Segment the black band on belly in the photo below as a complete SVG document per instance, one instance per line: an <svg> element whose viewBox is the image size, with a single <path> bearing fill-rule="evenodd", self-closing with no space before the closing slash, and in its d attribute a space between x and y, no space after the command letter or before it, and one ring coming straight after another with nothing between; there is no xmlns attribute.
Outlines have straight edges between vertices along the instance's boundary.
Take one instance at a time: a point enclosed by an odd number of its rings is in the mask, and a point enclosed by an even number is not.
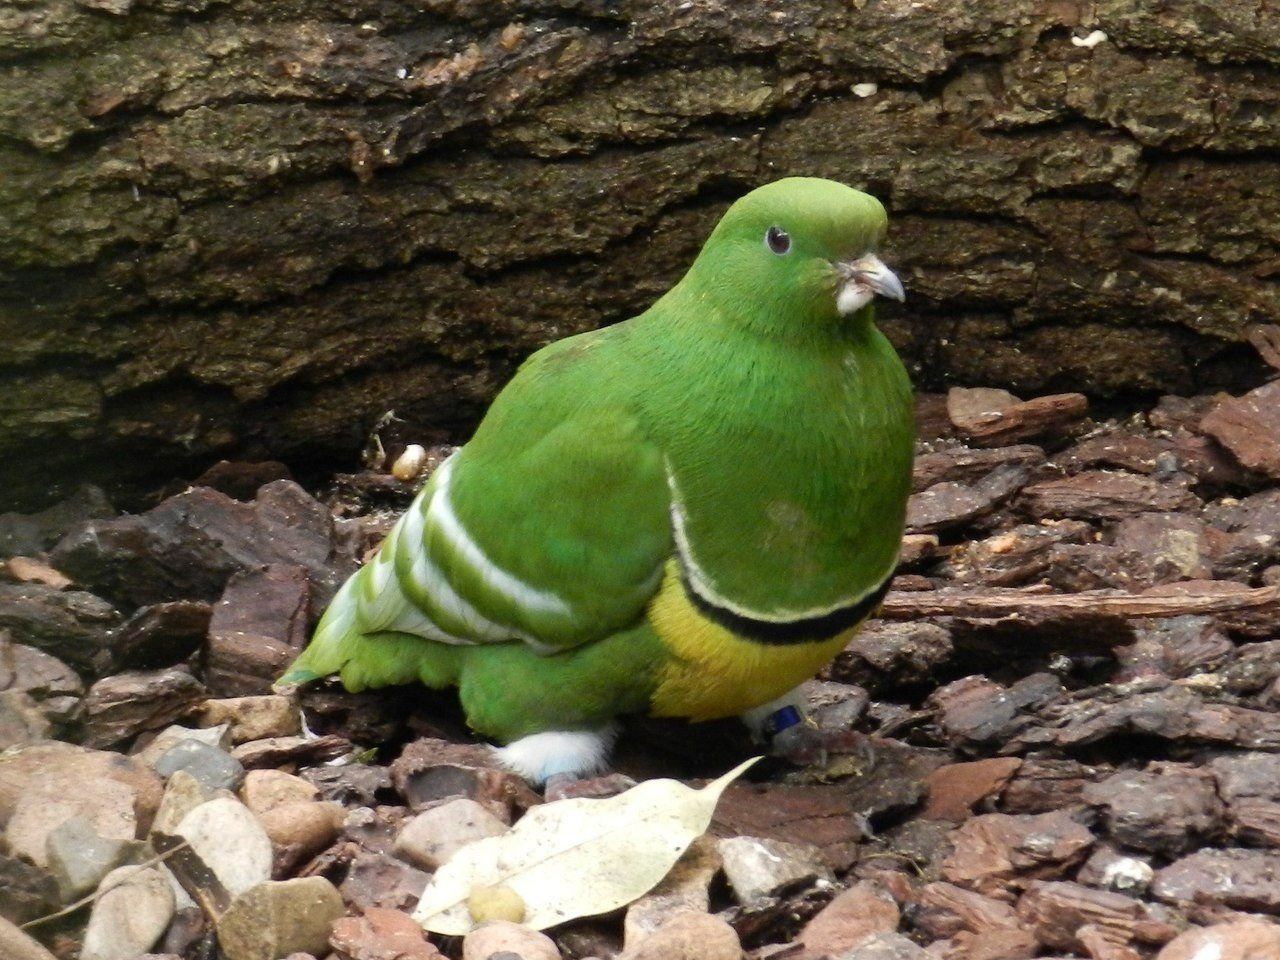
<svg viewBox="0 0 1280 960"><path fill-rule="evenodd" d="M686 573L681 564L681 581L683 589L696 609L712 621L744 639L770 645L789 645L824 641L857 624L869 615L880 603L888 592L893 576L887 577L874 592L857 602L822 615L782 622L761 620L741 615L709 602L691 586Z"/></svg>

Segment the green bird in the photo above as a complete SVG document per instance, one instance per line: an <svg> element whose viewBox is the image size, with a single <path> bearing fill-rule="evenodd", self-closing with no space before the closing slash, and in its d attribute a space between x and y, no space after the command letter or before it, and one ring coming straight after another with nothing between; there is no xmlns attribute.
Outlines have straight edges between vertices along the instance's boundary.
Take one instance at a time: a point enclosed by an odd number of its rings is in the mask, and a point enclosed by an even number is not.
<svg viewBox="0 0 1280 960"><path fill-rule="evenodd" d="M310 644L281 681L293 684L336 673L350 691L418 681L432 688L456 686L470 727L497 742L500 761L532 782L597 773L606 764L620 715L634 713L701 720L746 714L759 721L837 654L886 593L899 553L913 454L913 409L908 374L873 317L876 295L903 300L902 283L875 254L888 222L880 201L823 178L788 178L757 188L730 206L684 277L649 309L628 321L554 342L532 355L497 397L471 439L437 470L370 562L346 582L327 609Z"/></svg>

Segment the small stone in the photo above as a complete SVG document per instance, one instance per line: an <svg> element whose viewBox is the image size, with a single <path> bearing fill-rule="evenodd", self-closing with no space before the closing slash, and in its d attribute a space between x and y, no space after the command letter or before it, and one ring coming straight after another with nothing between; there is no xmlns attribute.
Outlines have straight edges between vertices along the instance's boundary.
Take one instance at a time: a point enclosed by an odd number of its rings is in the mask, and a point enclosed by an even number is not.
<svg viewBox="0 0 1280 960"><path fill-rule="evenodd" d="M898 904L877 885L868 881L861 881L843 891L806 924L798 939L807 950L815 954L836 954L859 945L877 934L896 932L900 918Z"/></svg>
<svg viewBox="0 0 1280 960"><path fill-rule="evenodd" d="M169 835L174 834L184 817L197 807L214 797L215 791L210 788L185 771L177 770L169 777L161 803L152 826L153 833Z"/></svg>
<svg viewBox="0 0 1280 960"><path fill-rule="evenodd" d="M1157 871L1151 887L1152 894L1159 899L1174 904L1216 904L1243 911L1280 912L1280 852L1236 848L1218 849L1207 848L1192 853Z"/></svg>
<svg viewBox="0 0 1280 960"><path fill-rule="evenodd" d="M211 690L222 696L270 695L273 683L305 645L307 620L313 592L305 568L293 563L272 563L259 568L238 571L229 578L219 600L213 606L206 647L205 674Z"/></svg>
<svg viewBox="0 0 1280 960"><path fill-rule="evenodd" d="M163 670L126 672L103 678L91 686L84 700L85 744L94 747L107 747L119 744L144 731L163 728L188 712L194 704L206 699L205 687L189 673L175 667Z"/></svg>
<svg viewBox="0 0 1280 960"><path fill-rule="evenodd" d="M501 920L493 920L481 924L464 937L462 947L462 960L509 960L505 953L524 960L561 960L561 954L551 939L544 934L512 922Z"/></svg>
<svg viewBox="0 0 1280 960"><path fill-rule="evenodd" d="M281 881L269 881L258 884L239 896L216 923L219 947L227 960L273 960L296 952L324 956L328 951L330 935L334 923L346 913L339 891L323 877L307 877Z"/></svg>
<svg viewBox="0 0 1280 960"><path fill-rule="evenodd" d="M930 954L906 937L896 932L878 934L867 941L838 956L835 960L931 960Z"/></svg>
<svg viewBox="0 0 1280 960"><path fill-rule="evenodd" d="M113 753L90 750L60 742L46 742L12 750L0 757L0 823L7 823L4 836L11 853L23 856L41 866L47 866L47 835L72 817L83 816L99 836L130 841L149 829L163 792L162 782L153 771L132 759Z"/></svg>
<svg viewBox="0 0 1280 960"><path fill-rule="evenodd" d="M52 727L48 719L39 708L38 702L27 692L19 690L0 691L0 752L14 746L26 745L50 739Z"/></svg>
<svg viewBox="0 0 1280 960"><path fill-rule="evenodd" d="M230 745L229 731L223 726L199 729L174 724L165 728L132 755L141 761L153 767L156 760L175 745L187 740L197 741L222 750Z"/></svg>
<svg viewBox="0 0 1280 960"><path fill-rule="evenodd" d="M931 937L941 939L954 936L963 931L985 935L994 930L1018 928L1019 924L1014 908L1003 900L977 893L946 882L932 882L918 889L913 896L915 908L912 915L912 925Z"/></svg>
<svg viewBox="0 0 1280 960"><path fill-rule="evenodd" d="M81 960L131 960L148 951L160 939L174 915L175 907L174 895L168 880L158 868L122 867L111 872L103 879L89 919L80 956Z"/></svg>
<svg viewBox="0 0 1280 960"><path fill-rule="evenodd" d="M212 606L205 601L175 600L139 607L111 637L111 650L119 667L134 670L147 670L168 667L178 664L197 651L207 636Z"/></svg>
<svg viewBox="0 0 1280 960"><path fill-rule="evenodd" d="M1083 935L1089 927L1111 944L1126 945L1134 941L1163 942L1173 935L1172 929L1154 917L1146 903L1125 895L1091 888L1067 881L1042 882L1033 882L1017 904L1018 917L1034 930L1041 943L1054 949L1069 950L1084 950Z"/></svg>
<svg viewBox="0 0 1280 960"><path fill-rule="evenodd" d="M95 889L109 872L124 862L137 850L138 844L132 840L101 837L84 816L74 816L51 831L47 837L47 855L49 870L57 882L64 901L70 902Z"/></svg>
<svg viewBox="0 0 1280 960"><path fill-rule="evenodd" d="M261 695L207 700L196 712L201 726L228 725L232 742L237 744L254 740L297 735L301 733L301 712L295 697L282 695Z"/></svg>
<svg viewBox="0 0 1280 960"><path fill-rule="evenodd" d="M529 807L542 801L518 775L498 767L491 750L482 745L458 744L431 738L424 738L408 744L390 767L391 778L397 790L412 810L420 812L437 801L454 797L469 797L507 824Z"/></svg>
<svg viewBox="0 0 1280 960"><path fill-rule="evenodd" d="M1144 894L1154 878L1154 870L1146 861L1123 853L1111 846L1103 844L1098 846L1082 866L1076 877L1079 882L1105 889L1136 896Z"/></svg>
<svg viewBox="0 0 1280 960"><path fill-rule="evenodd" d="M1280 955L1280 925L1259 920L1241 920L1234 922L1219 924L1205 928L1193 928L1183 932L1163 947L1155 960L1273 960Z"/></svg>
<svg viewBox="0 0 1280 960"><path fill-rule="evenodd" d="M338 804L320 801L297 801L278 805L258 815L259 820L270 838L275 849L275 874L280 875L327 848L341 831L345 817L345 810Z"/></svg>
<svg viewBox="0 0 1280 960"><path fill-rule="evenodd" d="M23 932L18 926L0 914L0 955L7 960L58 960L55 956L43 947L40 943Z"/></svg>
<svg viewBox="0 0 1280 960"><path fill-rule="evenodd" d="M708 912L710 905L709 885L721 868L722 862L713 839L705 835L694 841L659 884L627 907L624 922L624 946L629 947L637 944L679 911Z"/></svg>
<svg viewBox="0 0 1280 960"><path fill-rule="evenodd" d="M477 802L467 798L456 798L426 810L407 822L397 837L395 848L397 854L418 866L428 869L436 869L459 849L474 841L503 834L509 827Z"/></svg>
<svg viewBox="0 0 1280 960"><path fill-rule="evenodd" d="M1085 801L1101 808L1108 831L1116 842L1129 847L1173 856L1199 844L1205 838L1215 836L1221 829L1224 812L1212 776L1198 769L1174 764L1152 764L1148 771L1124 770L1099 783L1086 786L1082 794Z"/></svg>
<svg viewBox="0 0 1280 960"><path fill-rule="evenodd" d="M921 816L927 819L942 819L958 823L970 818L976 805L987 799L996 797L1011 780L1023 762L1016 758L989 758L983 760L945 765L932 772L927 780L929 793L927 802Z"/></svg>
<svg viewBox="0 0 1280 960"><path fill-rule="evenodd" d="M443 960L444 955L425 939L424 930L408 915L400 911L374 907L368 909L359 917L342 917L334 923L330 937L330 946L345 960Z"/></svg>
<svg viewBox="0 0 1280 960"><path fill-rule="evenodd" d="M300 777L279 770L261 769L248 771L239 791L241 799L249 809L259 816L268 811L284 804L316 800L321 796L317 787Z"/></svg>
<svg viewBox="0 0 1280 960"><path fill-rule="evenodd" d="M674 915L638 943L617 956L616 960L740 960L743 952L738 935L728 923L719 917L697 911L681 911Z"/></svg>
<svg viewBox="0 0 1280 960"><path fill-rule="evenodd" d="M275 737L245 742L232 749L232 756L247 769L255 769L284 765L290 763L308 764L325 762L344 756L352 751L352 744L343 737L331 735L310 738L301 736Z"/></svg>
<svg viewBox="0 0 1280 960"><path fill-rule="evenodd" d="M936 532L970 524L993 513L996 508L1023 488L1031 474L1025 467L1007 464L998 467L982 478L970 484L951 482L938 483L921 492L910 495L907 508L907 529L913 533Z"/></svg>
<svg viewBox="0 0 1280 960"><path fill-rule="evenodd" d="M169 776L180 769L211 789L235 789L243 779L245 773L244 768L239 762L223 751L195 740L185 740L172 747L156 760L152 767L162 776Z"/></svg>
<svg viewBox="0 0 1280 960"><path fill-rule="evenodd" d="M1201 429L1227 447L1242 465L1276 479L1280 479L1280 381L1273 381L1238 398L1230 397L1219 402L1200 422Z"/></svg>
<svg viewBox="0 0 1280 960"><path fill-rule="evenodd" d="M1015 876L1056 876L1083 858L1094 841L1092 833L1061 810L1050 814L1015 816L1000 814L988 814L975 817L962 824L954 833L954 848L943 864L943 880L987 894L998 895Z"/></svg>
<svg viewBox="0 0 1280 960"><path fill-rule="evenodd" d="M801 885L820 878L830 881L834 878L823 861L821 851L815 846L747 836L738 836L719 841L718 850L722 859L724 872L738 902L745 905L764 899L782 888Z"/></svg>
<svg viewBox="0 0 1280 960"><path fill-rule="evenodd" d="M273 853L271 841L258 819L239 801L230 797L219 797L202 804L184 816L174 834L186 839L194 852L213 873L224 888L234 897L261 884L271 877Z"/></svg>
<svg viewBox="0 0 1280 960"><path fill-rule="evenodd" d="M410 911L417 903L431 876L386 853L360 850L355 855L341 885L342 896L354 909L365 911L377 907L406 911Z"/></svg>

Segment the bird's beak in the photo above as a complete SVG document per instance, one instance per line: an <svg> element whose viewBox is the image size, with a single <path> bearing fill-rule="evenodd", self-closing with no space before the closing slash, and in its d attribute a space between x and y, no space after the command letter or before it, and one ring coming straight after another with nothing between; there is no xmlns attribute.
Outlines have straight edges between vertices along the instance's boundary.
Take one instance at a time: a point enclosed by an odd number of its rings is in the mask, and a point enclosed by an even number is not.
<svg viewBox="0 0 1280 960"><path fill-rule="evenodd" d="M901 301L905 301L905 291L899 278L875 254L867 254L851 262L838 262L837 267L843 279L837 298L837 308L841 315L848 315L861 309L877 295Z"/></svg>

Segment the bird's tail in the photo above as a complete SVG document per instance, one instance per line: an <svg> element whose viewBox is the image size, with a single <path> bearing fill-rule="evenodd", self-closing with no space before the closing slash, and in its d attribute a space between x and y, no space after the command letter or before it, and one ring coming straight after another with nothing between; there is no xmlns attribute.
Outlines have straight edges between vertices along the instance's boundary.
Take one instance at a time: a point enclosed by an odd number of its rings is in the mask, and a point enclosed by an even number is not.
<svg viewBox="0 0 1280 960"><path fill-rule="evenodd" d="M449 648L417 636L397 631L366 632L361 621L358 600L362 577L371 575L371 566L367 566L347 580L325 611L308 646L277 682L276 687L296 686L337 673L346 688L353 692L371 688L418 682L434 687L448 686L456 682L457 664Z"/></svg>

